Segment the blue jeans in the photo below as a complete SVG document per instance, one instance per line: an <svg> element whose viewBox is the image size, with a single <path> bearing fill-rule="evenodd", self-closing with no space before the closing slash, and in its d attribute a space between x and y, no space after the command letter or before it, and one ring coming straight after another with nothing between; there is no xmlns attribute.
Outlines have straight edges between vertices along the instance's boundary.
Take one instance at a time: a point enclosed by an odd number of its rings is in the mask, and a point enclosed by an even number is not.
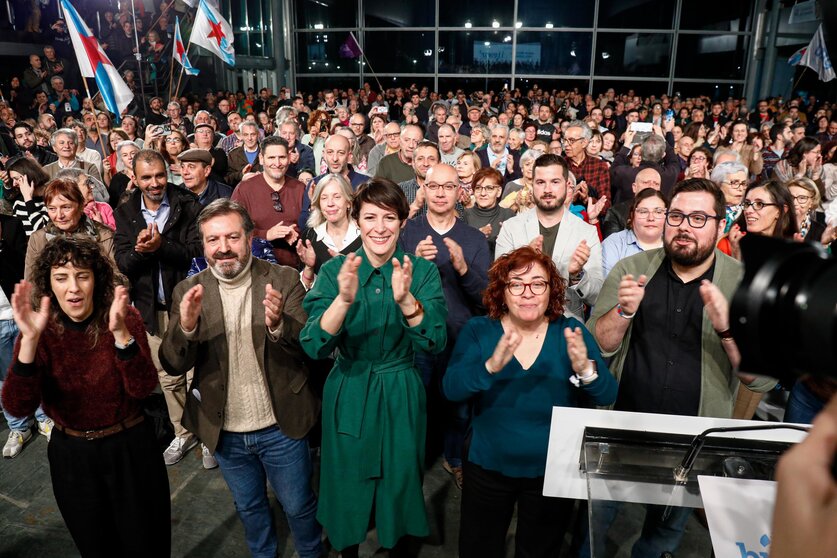
<svg viewBox="0 0 837 558"><path fill-rule="evenodd" d="M245 529L245 538L253 558L276 558L278 544L265 484L268 480L287 517L296 550L300 558L319 558L321 551L321 526L316 522L317 502L311 486L312 467L307 440L296 440L283 435L278 425L249 433L222 432L214 455L233 496L237 511Z"/></svg>
<svg viewBox="0 0 837 558"><path fill-rule="evenodd" d="M12 362L14 345L16 339L19 332L18 328L13 320L0 320L0 392L2 389L3 381ZM32 417L16 418L7 413L4 408L3 413L11 430L26 431L32 426ZM39 405L35 413L36 419L40 422L48 419Z"/></svg>
<svg viewBox="0 0 837 558"><path fill-rule="evenodd" d="M797 381L791 391L788 401L784 418L784 422L789 423L811 424L816 416L823 408L825 403L812 393L801 381Z"/></svg>
<svg viewBox="0 0 837 558"><path fill-rule="evenodd" d="M670 508L668 516L664 519L665 506L657 505L644 505L646 513L640 538L632 546L631 558L659 558L665 551L675 554L682 540L689 517L692 515L693 509L676 507ZM595 558L605 555L605 549L608 530L623 507L623 503L615 501L597 501L593 521L596 526L596 537L595 542L596 554ZM579 550L578 558L591 558L589 525L588 532ZM634 507L641 504L629 504Z"/></svg>

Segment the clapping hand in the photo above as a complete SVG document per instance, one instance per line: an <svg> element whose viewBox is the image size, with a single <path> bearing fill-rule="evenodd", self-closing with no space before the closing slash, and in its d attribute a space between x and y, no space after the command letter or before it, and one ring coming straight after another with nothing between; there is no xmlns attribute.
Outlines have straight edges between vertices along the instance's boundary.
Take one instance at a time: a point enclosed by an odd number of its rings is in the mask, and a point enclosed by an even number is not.
<svg viewBox="0 0 837 558"><path fill-rule="evenodd" d="M568 267L568 271L570 276L576 275L580 273L587 262L591 254L591 248L587 245L586 240L582 240L578 245L572 256Z"/></svg>
<svg viewBox="0 0 837 558"><path fill-rule="evenodd" d="M464 256L463 250L459 244L450 238L444 238L443 241L445 245L449 250L451 263L454 269L460 276L464 276L468 270L468 266Z"/></svg>
<svg viewBox="0 0 837 558"><path fill-rule="evenodd" d="M582 331L580 327L573 329L567 327L563 330L567 346L567 353L573 370L578 376L588 369L589 364L587 348L584 340Z"/></svg>
<svg viewBox="0 0 837 558"><path fill-rule="evenodd" d="M31 299L33 288L32 284L25 280L23 280L16 285L11 301L13 316L22 337L37 341L42 333L46 328L49 319L50 307L50 298L46 296L41 297L39 309L37 311L32 308Z"/></svg>
<svg viewBox="0 0 837 558"><path fill-rule="evenodd" d="M392 259L393 268L391 281L392 283L393 297L396 303L400 305L405 301L410 293L410 288L412 280L412 263L408 256L404 255L403 263L396 258Z"/></svg>
<svg viewBox="0 0 837 558"><path fill-rule="evenodd" d="M180 325L183 331L188 332L194 331L198 323L202 308L202 300L204 292L203 286L199 284L193 287L186 293L181 301L179 308L180 314Z"/></svg>
<svg viewBox="0 0 837 558"><path fill-rule="evenodd" d="M354 253L350 253L346 257L337 276L338 288L338 293L340 300L346 304L350 305L354 302L359 286L357 271L361 262L361 257Z"/></svg>
<svg viewBox="0 0 837 558"><path fill-rule="evenodd" d="M529 246L538 251L541 252L543 251L543 242L544 240L543 235L537 235L529 244Z"/></svg>
<svg viewBox="0 0 837 558"><path fill-rule="evenodd" d="M597 221L600 214L606 204L607 200L607 196L602 196L599 200L594 203L592 198L588 197L587 204L587 210L588 222Z"/></svg>
<svg viewBox="0 0 837 558"><path fill-rule="evenodd" d="M316 254L310 240L302 240L296 244L296 248L297 254L300 260L306 267L313 268L316 263Z"/></svg>
<svg viewBox="0 0 837 558"><path fill-rule="evenodd" d="M429 234L427 237L418 243L415 250L415 254L418 256L428 260L434 260L438 253L438 249L433 242L432 238Z"/></svg>
<svg viewBox="0 0 837 558"><path fill-rule="evenodd" d="M283 297L280 291L273 289L271 284L267 283L265 290L265 297L263 301L265 308L265 320L266 326L270 329L274 329L282 322Z"/></svg>
<svg viewBox="0 0 837 558"><path fill-rule="evenodd" d="M516 330L509 328L502 336L498 342L492 355L486 363L486 369L491 375L496 374L502 370L511 360L515 352L522 342L522 337Z"/></svg>
<svg viewBox="0 0 837 558"><path fill-rule="evenodd" d="M114 293L114 297L109 310L109 320L108 325L109 331L113 334L116 341L121 344L126 344L131 337L125 323L125 319L127 315L129 303L129 297L127 288L123 286L116 286Z"/></svg>
<svg viewBox="0 0 837 558"><path fill-rule="evenodd" d="M643 274L635 281L632 274L625 274L619 284L618 293L618 303L626 314L633 314L637 311L645 293L645 286L647 282L647 277Z"/></svg>

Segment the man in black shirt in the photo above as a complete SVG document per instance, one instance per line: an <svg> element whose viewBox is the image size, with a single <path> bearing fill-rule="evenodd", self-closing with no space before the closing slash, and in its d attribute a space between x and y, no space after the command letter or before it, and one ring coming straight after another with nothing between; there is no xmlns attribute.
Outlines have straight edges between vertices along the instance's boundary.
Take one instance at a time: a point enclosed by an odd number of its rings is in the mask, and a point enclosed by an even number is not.
<svg viewBox="0 0 837 558"><path fill-rule="evenodd" d="M615 409L624 411L731 418L740 381L756 392L769 391L776 383L770 380L735 374L741 356L729 330L728 302L742 276L740 264L714 248L725 224L724 197L717 185L706 179L689 179L675 185L663 235L664 248L643 252L619 261L609 275L599 294L588 328L595 336L605 356L611 358L611 370L621 383ZM645 524L631 556L657 558L667 551L675 554L692 509L679 507L666 516L661 506L648 506Z"/></svg>

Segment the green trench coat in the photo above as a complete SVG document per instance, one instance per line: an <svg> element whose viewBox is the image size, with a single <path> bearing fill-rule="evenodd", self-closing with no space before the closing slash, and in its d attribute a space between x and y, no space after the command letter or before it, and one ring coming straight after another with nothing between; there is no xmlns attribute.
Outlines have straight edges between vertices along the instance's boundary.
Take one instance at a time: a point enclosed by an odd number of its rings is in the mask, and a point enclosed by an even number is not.
<svg viewBox="0 0 837 558"><path fill-rule="evenodd" d="M340 549L365 541L373 508L379 543L390 549L404 535L427 536L428 530L422 487L426 423L425 391L418 371L413 364L415 350L439 353L446 344L446 307L438 270L433 263L411 255L413 275L410 291L424 307L424 317L416 327L409 327L393 298L391 282L393 264L389 262L377 270L370 264L363 251L359 250L362 262L358 270L359 290L340 330L334 337L321 329L320 319L339 292L337 276L346 256L337 256L323 266L315 284L303 302L309 318L301 334L302 347L311 358L326 358L336 348L339 354L324 386L322 452L318 521L326 528L333 547ZM403 261L404 253L399 249L394 256Z"/></svg>

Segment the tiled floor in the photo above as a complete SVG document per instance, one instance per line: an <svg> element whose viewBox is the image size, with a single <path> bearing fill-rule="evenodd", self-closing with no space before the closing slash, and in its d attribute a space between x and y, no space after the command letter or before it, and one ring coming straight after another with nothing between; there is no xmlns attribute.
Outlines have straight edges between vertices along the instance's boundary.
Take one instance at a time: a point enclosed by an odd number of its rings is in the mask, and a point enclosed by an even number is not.
<svg viewBox="0 0 837 558"><path fill-rule="evenodd" d="M0 558L71 558L78 555L55 504L52 492L46 454L47 440L41 436L36 436L14 460L0 460ZM248 557L242 527L236 515L231 495L218 469L206 471L201 466L199 445L181 463L168 468L172 502L172 556L176 558ZM461 494L454 485L451 478L437 462L426 475L424 484L426 501L431 527L431 534L418 550L418 558L457 557L459 508ZM677 557L709 557L708 536L703 528L692 518L687 535ZM629 557L631 538L628 529L637 526L640 520L640 516L624 519L614 526L610 548L618 550L616 558ZM281 556L291 558L294 554L286 524L279 508L274 505L281 544ZM382 556L372 534L361 548L361 556ZM507 541L507 556L513 556L513 527ZM0 442L5 442L8 432L4 425L0 433Z"/></svg>

